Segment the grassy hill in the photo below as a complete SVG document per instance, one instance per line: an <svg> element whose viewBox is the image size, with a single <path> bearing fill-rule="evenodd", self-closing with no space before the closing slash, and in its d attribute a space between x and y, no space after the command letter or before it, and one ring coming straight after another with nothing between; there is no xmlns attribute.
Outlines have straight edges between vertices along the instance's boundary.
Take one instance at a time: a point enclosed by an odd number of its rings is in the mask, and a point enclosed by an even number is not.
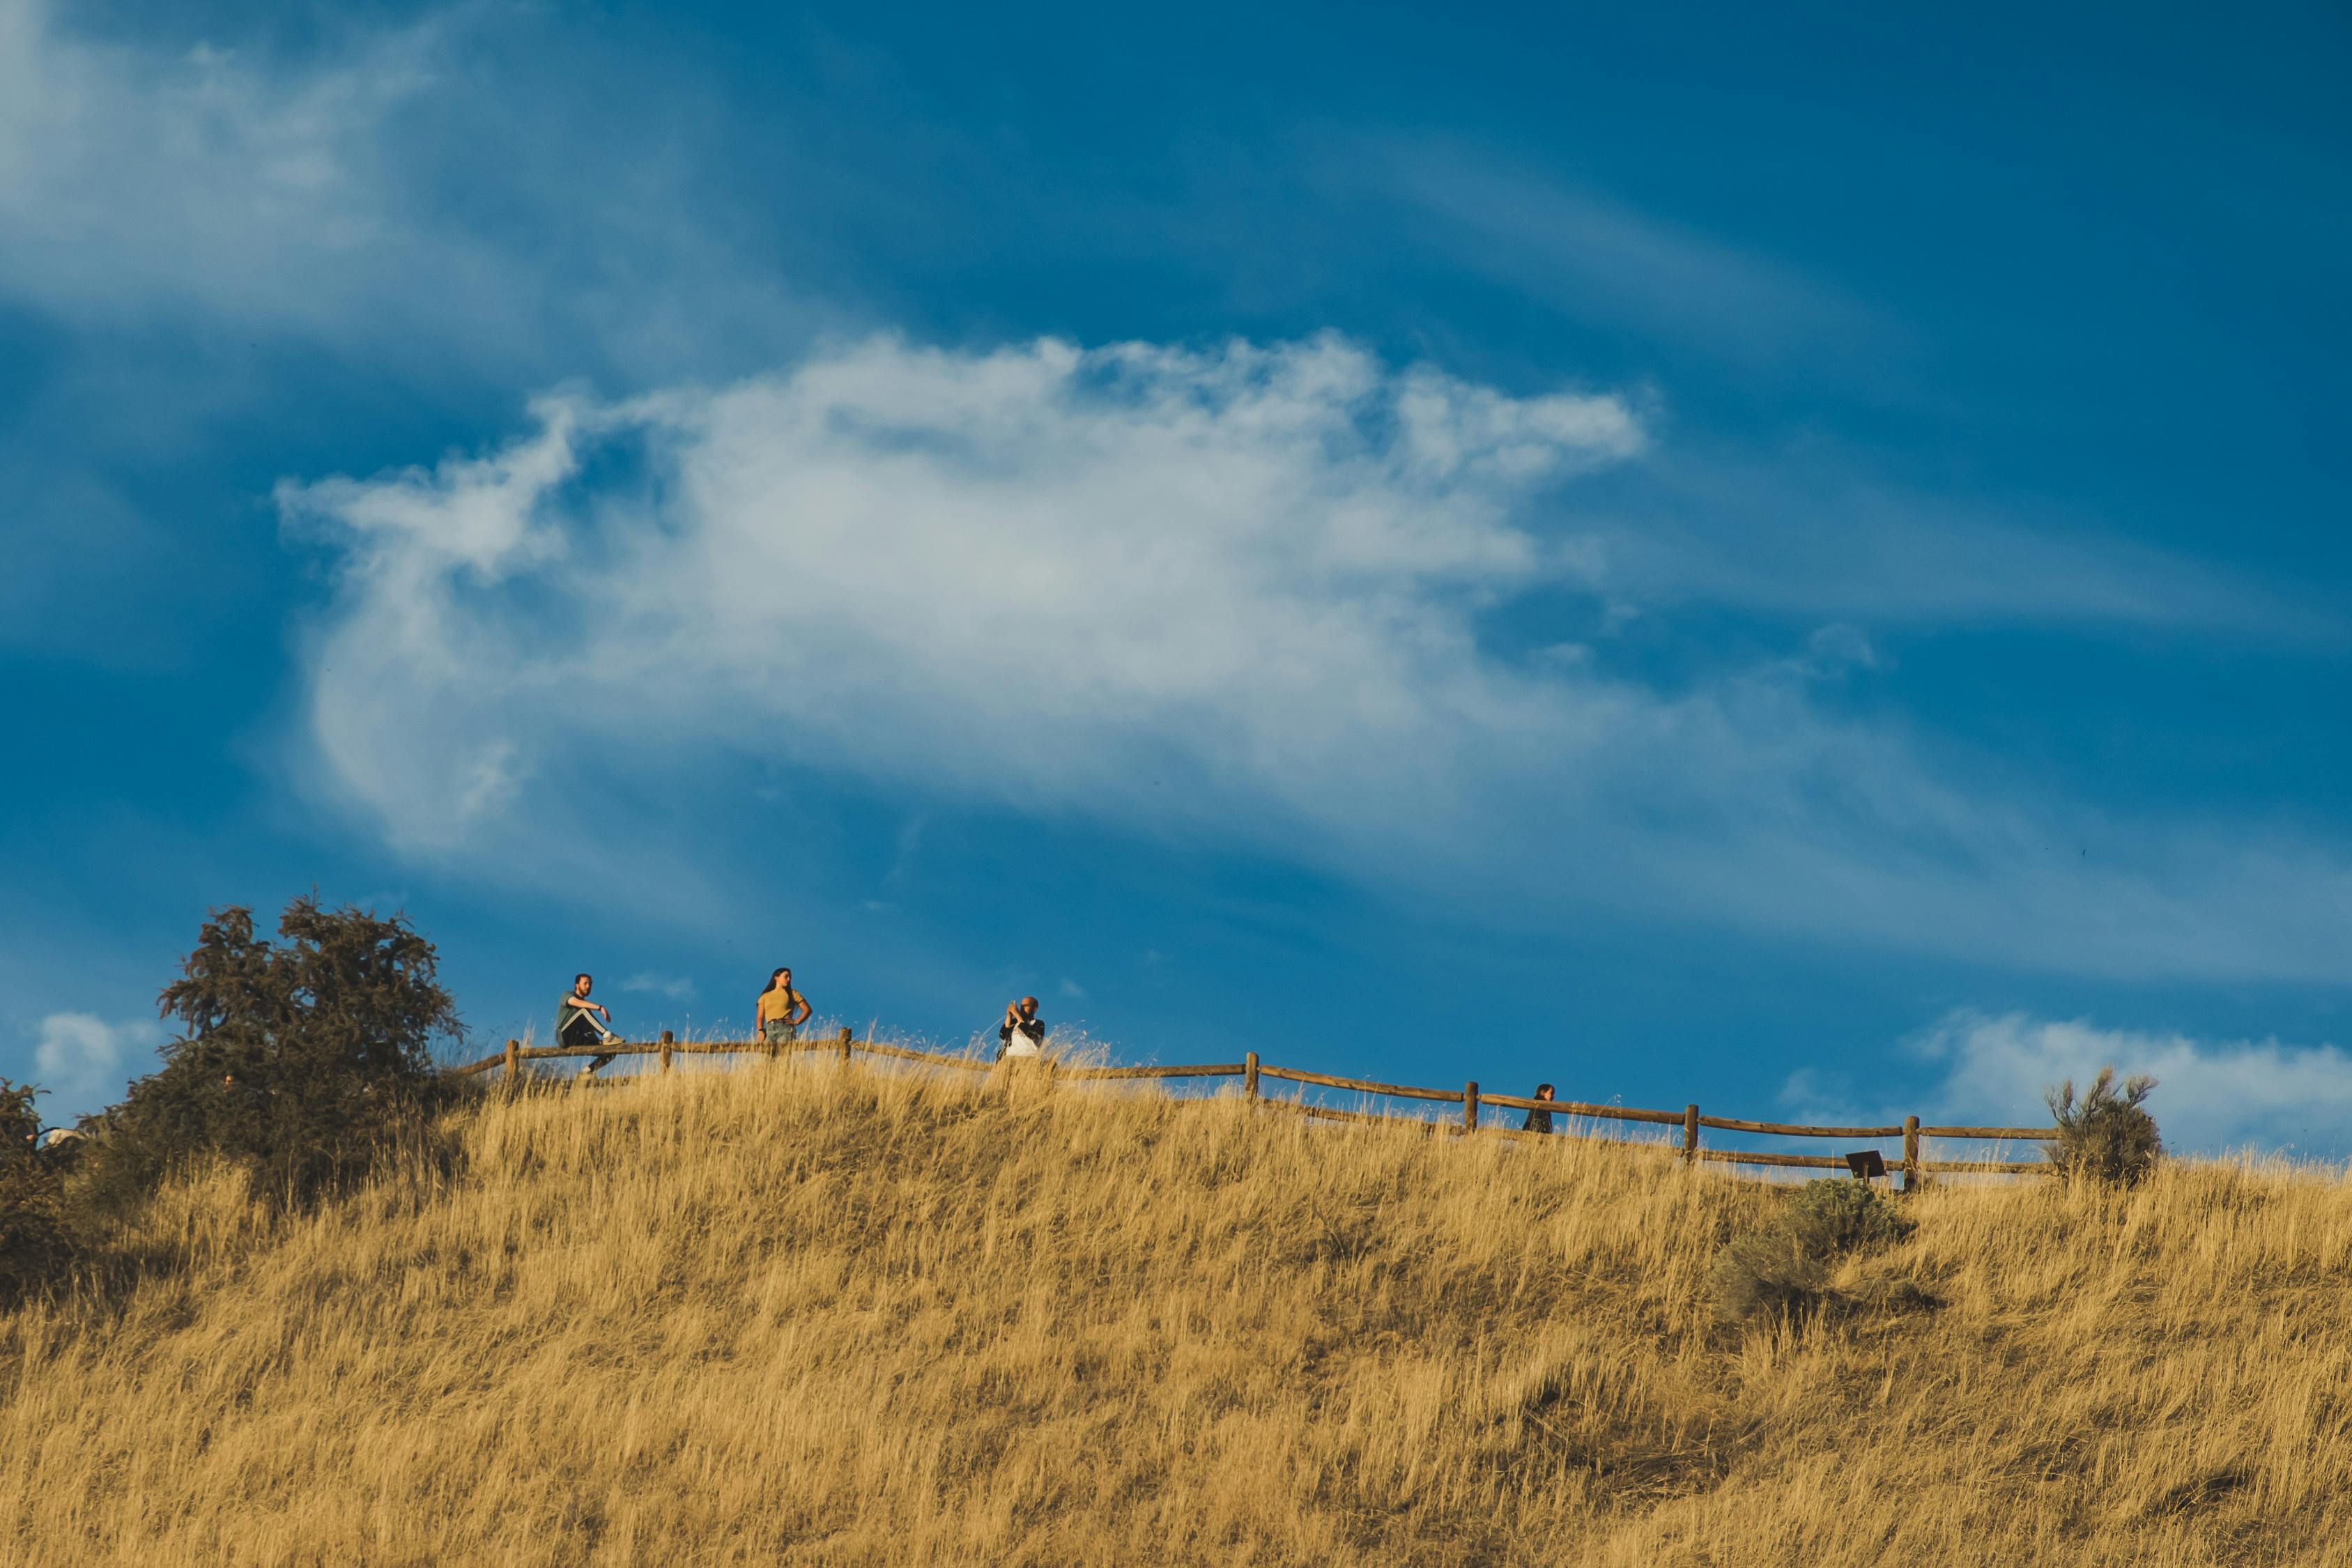
<svg viewBox="0 0 2352 1568"><path fill-rule="evenodd" d="M485 1102L457 1118L455 1173L413 1168L316 1215L266 1221L226 1176L175 1190L135 1239L155 1261L144 1284L104 1308L26 1307L0 1323L0 1556L20 1564L1041 1563L2229 1564L2352 1562L2352 1194L2337 1180L2179 1164L2129 1197L2022 1184L1923 1193L1908 1244L1849 1268L1849 1282L1912 1280L1943 1304L1756 1331L1715 1322L1706 1277L1726 1239L1765 1224L1780 1194L1650 1152L1312 1124L1239 1104L940 1082L811 1062Z"/></svg>

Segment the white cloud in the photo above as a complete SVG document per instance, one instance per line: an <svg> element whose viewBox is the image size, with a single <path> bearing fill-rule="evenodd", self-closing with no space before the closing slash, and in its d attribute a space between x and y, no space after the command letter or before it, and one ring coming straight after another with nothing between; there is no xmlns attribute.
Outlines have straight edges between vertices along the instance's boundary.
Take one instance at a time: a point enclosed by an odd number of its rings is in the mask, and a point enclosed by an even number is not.
<svg viewBox="0 0 2352 1568"><path fill-rule="evenodd" d="M1424 369L1391 371L1342 340L1276 346L1076 348L1053 342L967 355L876 341L717 391L539 404L539 431L492 455L376 477L280 487L288 522L341 548L340 588L310 647L310 739L326 786L413 850L442 854L498 840L521 858L593 816L596 789L723 754L822 767L1035 810L1077 810L1146 831L1208 831L1402 888L1540 921L1569 903L1664 909L1746 925L2099 973L2263 974L2341 980L2352 972L2352 876L2338 847L2231 823L2122 822L1918 759L1897 732L1830 720L1811 699L1816 683L1871 657L1859 633L1831 628L1792 654L1670 694L1567 658L1500 658L1481 646L1485 613L1536 585L1579 587L1581 569L1551 494L1559 482L1642 451L1640 421L1612 396L1514 398Z"/></svg>
<svg viewBox="0 0 2352 1568"><path fill-rule="evenodd" d="M68 1120L70 1114L92 1110L121 1097L129 1079L151 1070L154 1064L147 1058L164 1039L163 1028L153 1020L132 1020L111 1023L88 1013L60 1011L39 1020L35 1057L37 1081L52 1095L41 1107L45 1119L55 1122Z"/></svg>
<svg viewBox="0 0 2352 1568"><path fill-rule="evenodd" d="M2210 1041L2180 1035L2100 1027L2089 1020L2053 1021L2017 1013L1996 1016L1960 1011L1911 1042L1916 1055L1946 1069L1937 1098L1937 1115L1957 1121L2024 1126L2048 1123L2042 1091L2064 1079L2084 1087L2103 1066L2154 1076L2159 1085L2147 1104L2174 1152L2213 1153L2234 1148L2295 1151L2336 1159L2352 1151L2352 1056L2333 1045L2299 1046L2271 1040Z"/></svg>
<svg viewBox="0 0 2352 1568"><path fill-rule="evenodd" d="M1134 789L1146 761L1177 775L1156 796L1178 813L1222 815L1237 795L1290 813L1341 768L1402 790L1444 788L1458 726L1557 725L1477 659L1467 619L1476 601L1539 576L1543 547L1507 515L1532 486L1639 448L1639 426L1609 397L1507 399L1423 370L1396 377L1344 342L1195 353L1129 344L1087 353L1056 342L965 357L877 342L713 395L667 395L614 406L542 403L541 433L495 456L377 479L284 487L280 502L298 525L330 521L349 548L342 595L315 655L312 729L335 778L414 846L451 847L500 805L474 784L487 767L510 782L532 773L583 730L787 750L796 759L951 782L998 798L1095 805ZM572 501L563 488L586 454L635 448L661 477L659 511ZM758 730L709 727L726 710L774 721Z"/></svg>

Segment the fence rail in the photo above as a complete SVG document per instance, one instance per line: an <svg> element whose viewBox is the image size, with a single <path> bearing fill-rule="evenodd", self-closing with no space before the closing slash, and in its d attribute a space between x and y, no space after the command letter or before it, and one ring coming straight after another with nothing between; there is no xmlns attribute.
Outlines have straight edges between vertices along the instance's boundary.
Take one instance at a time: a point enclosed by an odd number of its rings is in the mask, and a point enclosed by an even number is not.
<svg viewBox="0 0 2352 1568"><path fill-rule="evenodd" d="M1055 1082L1240 1078L1250 1101L1336 1121L1399 1123L1443 1131L1452 1123L1265 1096L1260 1086L1266 1079L1463 1107L1458 1131L1516 1138L1540 1137L1517 1129L1481 1125L1484 1107L1547 1111L1559 1116L1678 1127L1683 1133L1675 1151L1685 1163L1717 1163L1768 1167L1849 1170L1846 1158L1701 1147L1701 1129L1782 1137L1870 1140L1903 1138L1903 1158L1883 1161L1887 1172L1903 1175L1906 1190L1923 1173L2027 1174L2048 1171L2046 1162L1926 1160L1919 1153L1921 1138L2042 1142L2056 1136L2056 1128L1923 1125L1916 1115L1886 1126L1827 1126L1768 1122L1702 1114L1696 1103L1677 1111L1483 1093L1474 1079L1459 1089L1443 1089L1338 1076L1263 1063L1254 1051L1243 1062L1135 1067L1066 1066L1044 1058ZM845 1065L854 1054L986 1073L999 1067L995 1061L855 1038L849 1028L832 1037L772 1044L763 1040L677 1042L667 1030L656 1041L614 1040L603 1045L529 1047L509 1039L501 1052L446 1069L445 1076L460 1079L500 1069L514 1079L529 1060L654 1055L666 1073L676 1056L832 1054Z"/></svg>

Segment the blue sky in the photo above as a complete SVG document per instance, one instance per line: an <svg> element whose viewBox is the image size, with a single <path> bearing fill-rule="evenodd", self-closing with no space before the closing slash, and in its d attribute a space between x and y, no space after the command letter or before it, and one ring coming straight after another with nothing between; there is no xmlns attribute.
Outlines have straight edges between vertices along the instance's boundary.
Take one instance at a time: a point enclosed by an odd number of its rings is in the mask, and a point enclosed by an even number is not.
<svg viewBox="0 0 2352 1568"><path fill-rule="evenodd" d="M0 773L0 1073L53 1085L52 1120L110 1100L162 1038L152 1004L208 906L321 896L405 909L433 938L483 1048L533 1024L582 966L633 1028L740 1024L769 966L789 961L823 1013L960 1041L1021 991L1133 1060L1265 1056L1339 1071L1764 1114L2027 1117L2044 1082L2112 1060L2165 1079L2154 1103L2177 1144L2352 1154L2352 459L2346 457L2347 23L2321 8L2202 17L2145 8L1477 13L782 8L0 5L0 686L16 765Z"/></svg>

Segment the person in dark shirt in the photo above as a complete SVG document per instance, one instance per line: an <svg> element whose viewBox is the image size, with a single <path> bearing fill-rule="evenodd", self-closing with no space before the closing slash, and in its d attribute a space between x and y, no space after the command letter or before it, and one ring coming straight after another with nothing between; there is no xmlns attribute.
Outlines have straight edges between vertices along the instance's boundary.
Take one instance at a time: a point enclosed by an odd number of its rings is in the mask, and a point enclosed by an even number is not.
<svg viewBox="0 0 2352 1568"><path fill-rule="evenodd" d="M562 999L557 1009L556 1025L558 1044L573 1047L601 1046L613 1039L608 1009L589 999L593 985L593 977L584 972L576 975L572 991ZM580 1076L587 1078L615 1058L617 1053L601 1052L591 1058Z"/></svg>
<svg viewBox="0 0 2352 1568"><path fill-rule="evenodd" d="M1010 1058L1032 1058L1041 1055L1046 1028L1037 1015L1038 1002L1034 996L1026 996L1008 1005L998 1032L1000 1039L999 1061Z"/></svg>
<svg viewBox="0 0 2352 1568"><path fill-rule="evenodd" d="M1548 1108L1528 1110L1521 1131L1545 1134L1552 1132L1552 1113ZM1554 1086L1549 1082L1538 1085L1532 1099L1541 1102L1549 1102L1555 1099Z"/></svg>

